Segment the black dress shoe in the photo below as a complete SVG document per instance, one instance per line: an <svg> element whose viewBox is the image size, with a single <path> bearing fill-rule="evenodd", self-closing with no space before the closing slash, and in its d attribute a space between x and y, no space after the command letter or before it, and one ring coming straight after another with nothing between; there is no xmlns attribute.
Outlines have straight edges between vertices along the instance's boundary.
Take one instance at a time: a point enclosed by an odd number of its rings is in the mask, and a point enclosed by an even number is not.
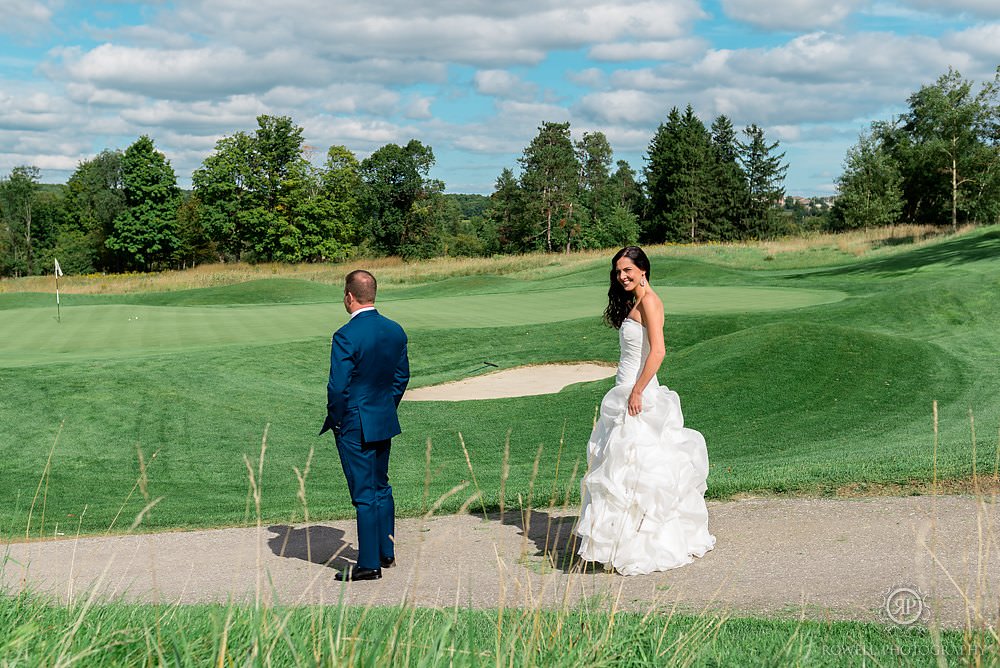
<svg viewBox="0 0 1000 668"><path fill-rule="evenodd" d="M335 580L340 581L350 581L373 580L381 579L382 575L381 568L371 569L354 566L339 572L335 576Z"/></svg>
<svg viewBox="0 0 1000 668"><path fill-rule="evenodd" d="M380 560L382 568L390 568L395 565L395 561L394 557L381 557Z"/></svg>

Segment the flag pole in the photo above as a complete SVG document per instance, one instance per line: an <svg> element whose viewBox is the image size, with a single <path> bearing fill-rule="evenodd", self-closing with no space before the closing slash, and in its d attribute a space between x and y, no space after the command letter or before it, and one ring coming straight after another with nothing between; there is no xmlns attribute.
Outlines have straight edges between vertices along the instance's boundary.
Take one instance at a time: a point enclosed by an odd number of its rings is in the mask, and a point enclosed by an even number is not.
<svg viewBox="0 0 1000 668"><path fill-rule="evenodd" d="M58 279L63 273L57 259L54 259L54 268L55 284L57 308L57 322L61 323L61 317L60 296L59 292Z"/></svg>

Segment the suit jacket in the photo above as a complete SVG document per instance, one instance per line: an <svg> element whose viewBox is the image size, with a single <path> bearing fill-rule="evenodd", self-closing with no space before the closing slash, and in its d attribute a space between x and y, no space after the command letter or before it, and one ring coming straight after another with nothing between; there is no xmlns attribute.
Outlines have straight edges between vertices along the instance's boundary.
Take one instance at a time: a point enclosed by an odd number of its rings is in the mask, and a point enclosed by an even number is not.
<svg viewBox="0 0 1000 668"><path fill-rule="evenodd" d="M330 370L327 391L327 416L320 434L330 429L338 430L345 420L357 417L360 421L364 442L387 440L401 433L396 410L409 380L409 370L406 334L398 324L373 310L359 313L337 331L332 337Z"/></svg>

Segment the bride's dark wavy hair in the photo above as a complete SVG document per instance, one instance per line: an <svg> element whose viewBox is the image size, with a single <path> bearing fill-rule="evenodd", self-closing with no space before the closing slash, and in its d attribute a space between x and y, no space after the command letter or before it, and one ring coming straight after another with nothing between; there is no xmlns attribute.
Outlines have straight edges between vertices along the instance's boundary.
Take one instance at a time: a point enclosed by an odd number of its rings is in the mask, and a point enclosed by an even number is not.
<svg viewBox="0 0 1000 668"><path fill-rule="evenodd" d="M635 304L634 292L630 293L621 286L616 277L617 272L616 267L617 262L623 257L628 257L638 268L644 272L648 283L651 276L649 259L642 249L636 246L627 246L618 251L611 261L610 284L608 295L609 301L604 313L603 319L606 324L616 329L620 328L623 322Z"/></svg>

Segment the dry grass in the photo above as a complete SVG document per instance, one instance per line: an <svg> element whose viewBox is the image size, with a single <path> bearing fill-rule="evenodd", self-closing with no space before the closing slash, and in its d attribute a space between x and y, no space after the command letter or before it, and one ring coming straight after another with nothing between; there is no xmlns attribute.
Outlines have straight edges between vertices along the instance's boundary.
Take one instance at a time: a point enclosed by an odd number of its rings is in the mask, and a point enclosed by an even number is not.
<svg viewBox="0 0 1000 668"><path fill-rule="evenodd" d="M338 264L223 263L201 265L190 269L145 273L68 275L60 279L60 291L69 294L125 294L156 291L173 291L230 285L267 278L293 278L338 286L347 272L361 267L377 273L381 287L418 284L451 277L489 274L505 275L554 267L575 267L606 256L608 251L587 251L568 255L539 253L485 258L438 258L416 262L406 262L396 257L358 259ZM49 275L0 280L0 293L29 292L52 292L54 278Z"/></svg>
<svg viewBox="0 0 1000 668"><path fill-rule="evenodd" d="M929 225L898 225L888 227L872 228L839 233L822 233L800 237L790 237L764 243L763 245L770 254L787 253L794 253L833 246L842 252L858 257L865 255L878 248L900 244L912 244L919 245L939 238L946 234L940 227ZM958 235L972 230L974 226L966 226L958 230Z"/></svg>
<svg viewBox="0 0 1000 668"><path fill-rule="evenodd" d="M364 268L377 272L382 287L409 286L458 276L505 275L525 279L533 279L574 270L611 257L609 248L568 253L535 253L477 258L437 258L409 263L397 257L377 258L359 258L340 264L223 263L198 266L190 269L147 273L69 275L60 280L60 291L69 294L126 294L155 291L172 291L229 285L266 278L294 278L337 286L349 270ZM825 233L776 240L697 244L670 244L644 247L652 257L698 259L736 268L792 267L802 264L797 257L808 255L805 261L811 266L834 264L904 245L915 247L954 235L936 226L902 225L833 234ZM34 276L15 279L0 279L0 293L27 292L52 292L53 276ZM961 235L974 228L967 226L957 230Z"/></svg>

